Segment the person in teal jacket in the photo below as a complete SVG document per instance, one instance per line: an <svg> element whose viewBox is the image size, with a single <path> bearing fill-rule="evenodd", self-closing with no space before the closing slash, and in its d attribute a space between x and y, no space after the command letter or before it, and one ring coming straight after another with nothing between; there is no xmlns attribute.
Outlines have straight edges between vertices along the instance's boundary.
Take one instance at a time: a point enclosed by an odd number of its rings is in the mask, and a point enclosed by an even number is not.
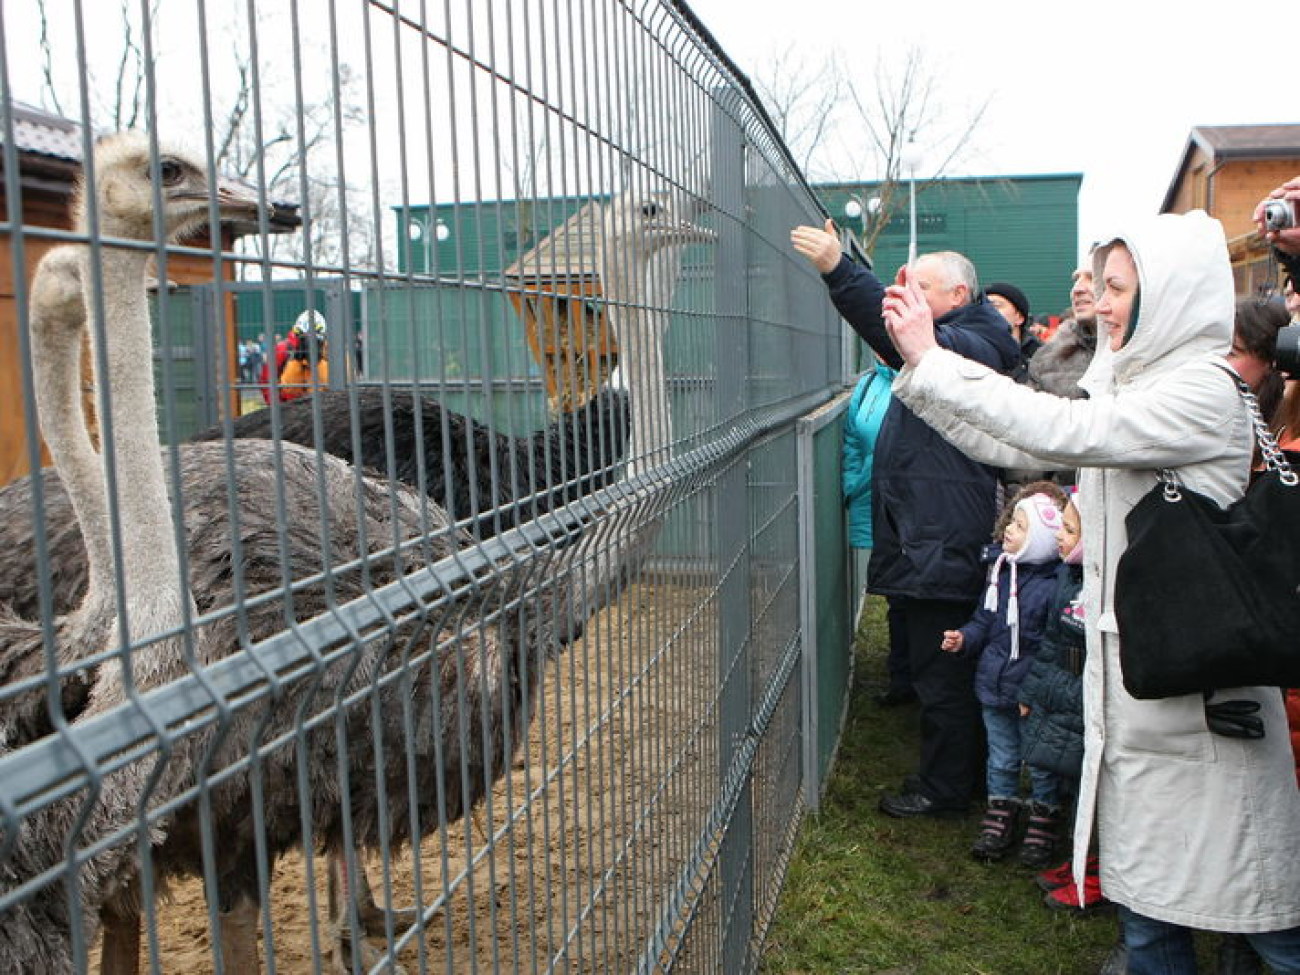
<svg viewBox="0 0 1300 975"><path fill-rule="evenodd" d="M874 446L891 399L890 385L897 371L878 362L874 368L865 373L858 382L850 401L845 419L842 454L842 482L844 498L848 513L850 546L869 550L873 544L872 519L872 478Z"/></svg>
<svg viewBox="0 0 1300 975"><path fill-rule="evenodd" d="M871 549L874 541L872 512L873 502L872 482L875 444L891 399L890 385L896 373L895 369L879 362L860 378L849 403L844 426L842 453L842 488L848 516L848 533L850 545L855 548ZM895 597L887 596L887 622L890 645L887 661L888 687L873 698L881 707L891 707L914 702L917 696L913 687L905 629L899 619L899 608Z"/></svg>

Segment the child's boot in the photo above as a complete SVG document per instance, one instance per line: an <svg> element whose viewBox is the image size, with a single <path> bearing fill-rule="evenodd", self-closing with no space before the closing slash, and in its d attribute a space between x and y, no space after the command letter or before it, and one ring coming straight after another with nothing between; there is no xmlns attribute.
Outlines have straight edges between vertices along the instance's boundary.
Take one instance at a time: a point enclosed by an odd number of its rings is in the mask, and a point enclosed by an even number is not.
<svg viewBox="0 0 1300 975"><path fill-rule="evenodd" d="M1073 884L1072 861L1067 860L1061 864L1035 875L1035 883L1043 892L1048 892ZM1086 860L1086 873L1093 875L1098 874L1098 857L1092 856Z"/></svg>
<svg viewBox="0 0 1300 975"><path fill-rule="evenodd" d="M1019 862L1024 866L1041 871L1050 865L1056 853L1061 825L1060 808L1048 806L1038 802L1030 802L1028 824L1019 855Z"/></svg>
<svg viewBox="0 0 1300 975"><path fill-rule="evenodd" d="M971 855L977 859L987 861L999 860L1007 854L1015 843L1021 808L1020 804L1016 799L990 798L986 811L980 825L980 832L971 848Z"/></svg>
<svg viewBox="0 0 1300 975"><path fill-rule="evenodd" d="M1078 889L1073 882L1044 894L1044 904L1050 909L1070 912L1081 916L1085 916L1110 906L1110 902L1102 895L1099 876L1094 870L1094 862L1090 860L1084 879L1082 898Z"/></svg>

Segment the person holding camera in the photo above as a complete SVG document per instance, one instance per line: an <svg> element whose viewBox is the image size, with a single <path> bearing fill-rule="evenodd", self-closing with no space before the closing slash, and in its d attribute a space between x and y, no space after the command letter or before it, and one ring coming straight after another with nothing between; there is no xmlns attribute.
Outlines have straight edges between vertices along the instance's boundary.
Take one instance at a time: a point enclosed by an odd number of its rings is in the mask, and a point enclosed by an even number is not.
<svg viewBox="0 0 1300 975"><path fill-rule="evenodd" d="M984 590L985 567L979 558L997 510L997 471L970 459L947 443L898 400L890 400L875 445L871 479L874 540L868 569L868 591L889 598L891 639L907 649L912 683L922 713L919 773L909 778L900 793L883 796L879 809L893 817L947 817L964 813L981 781L984 764L982 721L974 689L975 660L940 652L944 631L958 628L971 617ZM975 269L967 258L952 251L918 256L911 269L934 317L937 340L963 358L1007 375L1020 363L1020 350L1001 314L981 294ZM882 309L885 286L874 273L843 256L832 220L823 227L799 226L791 231L791 245L819 271L837 310L888 367L903 363L886 332Z"/></svg>
<svg viewBox="0 0 1300 975"><path fill-rule="evenodd" d="M323 314L313 309L302 311L287 336L276 345L274 357L277 379L278 399L284 402L307 395L328 384L329 366L327 351L328 326ZM268 364L263 366L261 378L262 394L268 405L271 401L271 388Z"/></svg>
<svg viewBox="0 0 1300 975"><path fill-rule="evenodd" d="M1243 934L1276 973L1300 973L1300 803L1282 697L1274 687L1234 688L1231 697L1255 702L1262 737L1231 735L1211 727L1202 694L1138 701L1124 688L1114 601L1117 564L1127 544L1125 517L1157 482L1157 469L1174 466L1187 486L1225 506L1242 496L1249 475L1252 441L1249 413L1223 363L1233 335L1234 285L1223 228L1202 211L1148 218L1102 241L1092 257L1098 290L1099 349L1081 383L1090 397L1075 401L1028 389L939 347L925 296L909 274L887 291L883 317L903 364L893 389L896 396L952 443L987 464L1079 467L1082 504L1086 657L1083 681L1085 749L1074 838L1076 883L1082 885L1089 838L1096 823L1102 894L1120 907L1130 975L1195 973L1194 928Z"/></svg>
<svg viewBox="0 0 1300 975"><path fill-rule="evenodd" d="M1270 244L1284 268L1288 278L1293 282L1300 280L1300 222L1297 218L1297 213L1300 208L1300 176L1296 176L1275 189L1264 199L1257 204L1253 214L1253 219L1265 240Z"/></svg>

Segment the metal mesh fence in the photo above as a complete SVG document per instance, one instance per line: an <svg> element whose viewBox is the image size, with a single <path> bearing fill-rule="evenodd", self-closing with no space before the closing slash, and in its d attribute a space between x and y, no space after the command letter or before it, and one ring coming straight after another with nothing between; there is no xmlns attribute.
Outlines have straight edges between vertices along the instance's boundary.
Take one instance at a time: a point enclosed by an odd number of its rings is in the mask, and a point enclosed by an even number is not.
<svg viewBox="0 0 1300 975"><path fill-rule="evenodd" d="M741 75L684 4L662 0L256 3L217 12L198 0L107 11L72 0L65 10L0 2L4 223L12 285L3 303L23 410L22 449L35 473L0 489L0 962L17 971L754 971L795 828L835 737L808 709L834 716L847 682L807 644L810 613L842 644L848 592L818 589L809 498L839 489L813 438L836 428L795 423L843 389L843 338L818 277L790 253L788 228L821 217L812 195ZM139 68L134 132L115 134L95 93L122 63ZM40 78L58 113L21 104L17 78ZM817 554L822 580L843 578L843 545ZM827 672L842 684L810 697L809 679ZM264 378L247 369L250 342L269 365Z"/></svg>

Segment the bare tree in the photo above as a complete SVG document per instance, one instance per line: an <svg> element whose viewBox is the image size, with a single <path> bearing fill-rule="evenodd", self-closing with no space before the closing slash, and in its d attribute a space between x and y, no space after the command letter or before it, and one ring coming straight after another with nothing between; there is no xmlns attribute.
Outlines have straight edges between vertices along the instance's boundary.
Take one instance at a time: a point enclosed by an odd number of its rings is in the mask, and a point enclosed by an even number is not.
<svg viewBox="0 0 1300 975"><path fill-rule="evenodd" d="M267 238L268 258L299 263L309 253L314 265L326 267L340 265L344 251L341 238L348 195L362 195L341 183L335 165L336 131L347 132L364 121L355 75L346 64L328 66L337 73L338 98L333 97L334 85L323 86L331 93L316 101L299 104L281 99L254 112L258 89L292 87L291 80L280 77L286 69L272 58L256 66L251 58L248 25L239 22L241 12L236 4L220 12L226 18L222 43L208 45L209 56L216 62L208 77L220 79L211 89L215 160L220 170L263 185L267 196L297 203L308 220L306 234L280 235ZM156 26L161 0L150 0L143 19L138 1L120 0L120 48L113 48L106 38L96 39L94 62L85 66L89 102L83 113L93 129L100 131L140 127L148 124L147 90L151 72L157 87L163 87L158 56L150 63L144 43L144 25ZM42 102L60 115L81 96L55 70L61 59L76 59L78 52L71 50L70 31L50 31L50 25L62 21L50 10L50 0L37 0L42 68ZM377 233L371 221L347 221L347 256L350 267L368 269L376 267ZM243 239L240 246L255 253L262 243L257 237ZM172 111L198 113L193 104ZM202 123L195 117L192 128L200 132ZM259 28L273 34L266 23Z"/></svg>
<svg viewBox="0 0 1300 975"><path fill-rule="evenodd" d="M788 47L775 54L763 76L754 79L753 83L779 133L802 170L813 179L818 178L813 167L820 163L828 136L833 129L849 86L839 59L834 57L816 66L811 66Z"/></svg>
<svg viewBox="0 0 1300 975"><path fill-rule="evenodd" d="M92 75L87 91L92 102L86 109L92 119L103 119L106 126L115 130L138 127L144 107L145 55L142 43L142 20L137 12L141 5L130 0L119 0L120 21L122 25L122 44L116 55L111 84L103 85ZM51 16L47 0L36 0L39 14L39 35L43 80L43 99L48 106L60 115L64 114L60 85L56 82L55 63L60 52L51 38L50 23L61 18ZM154 22L158 13L160 0L150 0L146 7L149 22ZM73 52L62 50L64 57Z"/></svg>
<svg viewBox="0 0 1300 975"><path fill-rule="evenodd" d="M774 59L764 80L755 82L796 159L805 161L804 170L814 182L873 183L871 200L859 201L864 210L862 245L868 253L892 217L906 209L907 181L917 179L922 193L926 184L948 174L974 151L979 127L989 105L988 97L974 107L955 108L946 101L941 72L931 65L918 47L905 50L897 63L877 57L870 85L849 80L842 62L835 58L811 74L786 54ZM921 166L913 173L908 165L919 156Z"/></svg>
<svg viewBox="0 0 1300 975"><path fill-rule="evenodd" d="M248 57L240 57L236 65L238 79L222 121L216 146L217 162L225 172L265 185L268 198L296 202L306 220L305 233L268 237L268 258L297 262L309 257L313 267L338 267L346 260L351 269L377 268L377 235L373 221L343 219L346 210L348 198L369 196L342 181L335 165L336 128L346 133L366 121L356 90L358 84L355 74L346 63L337 66L339 99L330 94L316 102L283 105L256 129L251 110L255 94L254 85L268 85L266 74L256 74ZM244 245L254 251L262 242L250 237ZM342 244L346 232L347 248Z"/></svg>

